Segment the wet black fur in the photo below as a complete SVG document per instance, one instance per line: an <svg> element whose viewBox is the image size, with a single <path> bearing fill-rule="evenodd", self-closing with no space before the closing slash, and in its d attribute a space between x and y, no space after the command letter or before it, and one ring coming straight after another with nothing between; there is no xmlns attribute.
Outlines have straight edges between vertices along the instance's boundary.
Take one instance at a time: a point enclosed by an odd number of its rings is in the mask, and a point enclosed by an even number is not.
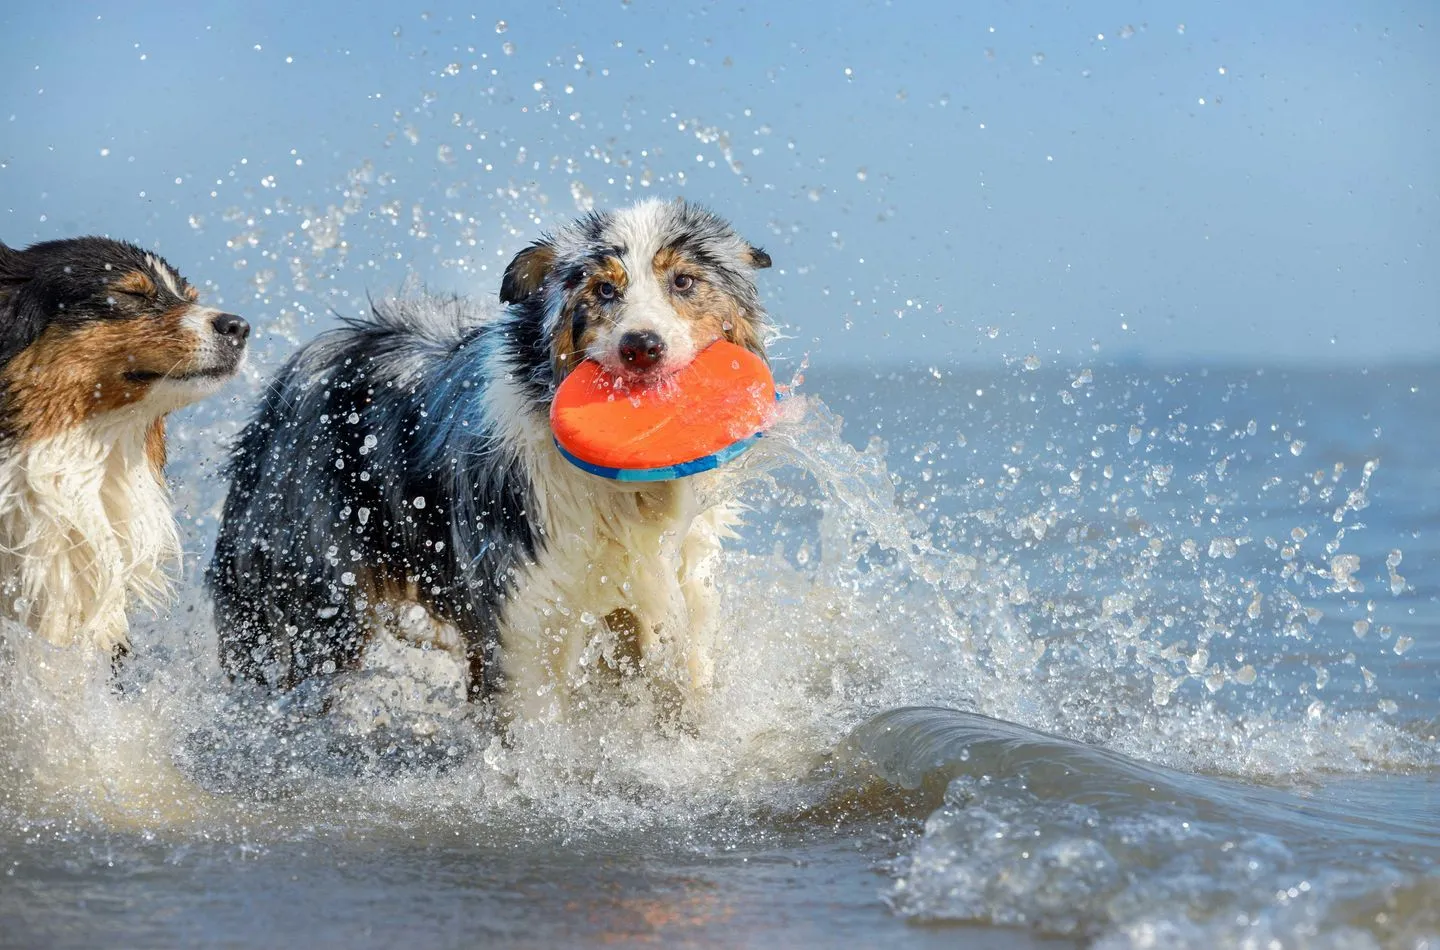
<svg viewBox="0 0 1440 950"><path fill-rule="evenodd" d="M540 300L513 307L495 321L479 325L463 300L405 301L373 307L373 315L316 338L284 366L234 448L222 526L208 578L215 602L223 666L231 677L288 687L305 678L354 666L367 636L361 604L344 575L368 570L417 583L420 603L461 630L470 660L473 690L497 687L497 624L514 568L536 557L544 543L528 518L532 489L511 449L485 429L478 406L484 397L489 357L495 353L545 414L551 387L549 351L540 334Z"/></svg>

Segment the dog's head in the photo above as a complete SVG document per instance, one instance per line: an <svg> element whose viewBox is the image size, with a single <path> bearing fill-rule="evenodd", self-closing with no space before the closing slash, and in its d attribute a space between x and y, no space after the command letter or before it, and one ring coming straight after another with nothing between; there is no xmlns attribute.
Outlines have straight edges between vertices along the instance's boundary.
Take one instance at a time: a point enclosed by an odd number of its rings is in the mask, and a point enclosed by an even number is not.
<svg viewBox="0 0 1440 950"><path fill-rule="evenodd" d="M211 393L237 372L243 361L249 327L241 317L199 304L197 291L159 256L127 243L95 236L43 242L21 251L0 244L0 390L5 394L6 429L51 432L113 410L141 406L144 415L158 416Z"/></svg>
<svg viewBox="0 0 1440 950"><path fill-rule="evenodd" d="M500 296L505 303L537 309L550 347L556 384L584 358L593 359L613 374L637 380L663 378L685 367L706 345L724 338L764 357L766 315L758 296L752 273L772 264L768 255L739 236L726 220L692 203L648 200L622 210L591 214L518 253L506 270Z"/></svg>

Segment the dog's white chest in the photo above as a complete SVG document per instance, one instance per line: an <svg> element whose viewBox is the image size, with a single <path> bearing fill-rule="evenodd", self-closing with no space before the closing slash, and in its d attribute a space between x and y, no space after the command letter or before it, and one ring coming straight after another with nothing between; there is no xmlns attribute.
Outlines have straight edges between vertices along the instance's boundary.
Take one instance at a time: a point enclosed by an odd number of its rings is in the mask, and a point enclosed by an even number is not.
<svg viewBox="0 0 1440 950"><path fill-rule="evenodd" d="M711 651L715 622L714 575L720 544L734 518L727 505L700 510L693 484L680 480L638 490L610 484L572 468L548 445L533 464L539 518L545 529L544 553L517 578L503 617L501 635L504 664L513 699L528 717L564 709L567 687L586 680L598 644L615 635L605 622L612 612L623 611L648 679L665 682L685 693L708 686L712 675Z"/></svg>
<svg viewBox="0 0 1440 950"><path fill-rule="evenodd" d="M166 490L146 458L144 429L127 420L125 425L87 424L48 438L12 447L0 461L0 608L51 643L63 647L79 639L107 652L128 642L127 606L131 598L152 604L162 600L169 587L166 569L178 559L180 549Z"/></svg>

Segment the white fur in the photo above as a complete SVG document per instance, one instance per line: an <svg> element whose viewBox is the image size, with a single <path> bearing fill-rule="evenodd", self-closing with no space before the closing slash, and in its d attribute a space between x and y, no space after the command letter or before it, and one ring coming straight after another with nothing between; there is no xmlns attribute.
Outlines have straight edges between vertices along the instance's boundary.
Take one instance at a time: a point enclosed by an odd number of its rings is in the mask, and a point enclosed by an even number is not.
<svg viewBox="0 0 1440 950"><path fill-rule="evenodd" d="M233 377L212 375L178 379L166 377L153 381L142 405L149 410L152 419L188 405L217 392ZM236 373L246 364L243 357L236 367Z"/></svg>
<svg viewBox="0 0 1440 950"><path fill-rule="evenodd" d="M171 270L161 259L152 254L146 256L146 263L150 272L159 276L166 288L172 295L180 296L182 292L175 274Z"/></svg>
<svg viewBox="0 0 1440 950"><path fill-rule="evenodd" d="M182 320L182 324L192 335L197 344L192 357L195 362L203 364L220 363L225 355L225 351L233 348L233 341L219 335L214 329L214 320L223 312L215 308L197 305L188 308ZM212 389L217 389L225 380L216 378ZM201 393L190 398L195 399L207 393Z"/></svg>
<svg viewBox="0 0 1440 950"><path fill-rule="evenodd" d="M128 643L127 607L132 598L152 607L164 601L171 587L167 569L178 564L180 545L170 509L168 493L145 454L146 431L158 414L141 405L97 418L55 436L14 446L0 461L0 608L52 644L65 647L78 640L107 653Z"/></svg>
<svg viewBox="0 0 1440 950"><path fill-rule="evenodd" d="M519 390L504 382L504 370L496 365L493 378L497 380L486 406L496 432L518 451L532 484L538 510L529 514L545 531L545 553L517 578L502 615L500 637L510 715L526 720L566 715L575 688L583 684L606 641L614 643L603 617L620 607L629 610L638 622L643 671L647 678L689 696L710 686L713 670L711 651L717 622L713 573L721 542L735 522L735 511L725 504L700 511L691 480L629 486L584 473L563 459L555 448L552 434Z"/></svg>

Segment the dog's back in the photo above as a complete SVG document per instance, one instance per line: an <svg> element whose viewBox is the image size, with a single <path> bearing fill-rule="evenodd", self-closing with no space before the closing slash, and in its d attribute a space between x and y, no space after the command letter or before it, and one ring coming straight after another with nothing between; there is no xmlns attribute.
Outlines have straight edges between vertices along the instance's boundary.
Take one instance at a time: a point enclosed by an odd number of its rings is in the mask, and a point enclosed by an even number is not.
<svg viewBox="0 0 1440 950"><path fill-rule="evenodd" d="M474 516L486 523L482 532L454 533L445 499L455 498L456 459L431 449L451 442L435 432L447 419L426 407L470 369L494 328L473 305L454 299L421 298L375 306L371 317L328 332L303 348L280 372L235 446L230 467L231 485L208 579L214 596L223 667L232 677L283 686L355 665L366 639L374 607L409 601L473 633L465 645L476 673L493 638L498 587L484 579L503 576L508 560L531 549L532 537L523 525L529 490L520 473L498 461L504 450L475 431L474 450L497 454L497 472ZM493 542L477 545L476 534Z"/></svg>

